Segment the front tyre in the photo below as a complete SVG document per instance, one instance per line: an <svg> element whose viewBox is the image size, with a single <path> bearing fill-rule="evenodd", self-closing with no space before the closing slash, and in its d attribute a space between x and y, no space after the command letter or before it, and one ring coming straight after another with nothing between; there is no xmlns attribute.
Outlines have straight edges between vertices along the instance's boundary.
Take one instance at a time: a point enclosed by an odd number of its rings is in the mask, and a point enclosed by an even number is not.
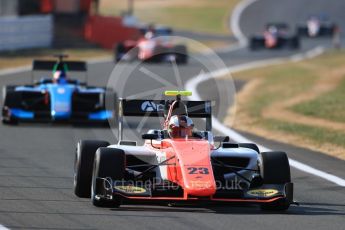
<svg viewBox="0 0 345 230"><path fill-rule="evenodd" d="M105 147L110 145L109 142L104 141L92 140L82 140L78 142L76 151L75 155L74 174L74 192L76 196L83 198L90 198L91 194L91 189L92 173L94 157L97 149L101 147Z"/></svg>
<svg viewBox="0 0 345 230"><path fill-rule="evenodd" d="M92 180L92 185L91 200L93 204L98 207L119 207L121 203L121 197L114 195L112 200L105 199L98 195L105 189L103 183L96 183L97 178L107 178L110 182L118 180L123 180L125 176L125 154L123 150L112 148L99 148L96 152L93 169ZM113 186L112 182L110 186Z"/></svg>
<svg viewBox="0 0 345 230"><path fill-rule="evenodd" d="M285 152L261 152L261 158L260 173L264 184L283 184L290 183L291 179L290 168L288 158ZM269 203L262 204L261 207L262 210L273 211L284 211L288 209L290 205L291 201L292 194L286 194L290 199L286 198L280 199L276 201ZM291 191L285 191L288 192L293 192Z"/></svg>

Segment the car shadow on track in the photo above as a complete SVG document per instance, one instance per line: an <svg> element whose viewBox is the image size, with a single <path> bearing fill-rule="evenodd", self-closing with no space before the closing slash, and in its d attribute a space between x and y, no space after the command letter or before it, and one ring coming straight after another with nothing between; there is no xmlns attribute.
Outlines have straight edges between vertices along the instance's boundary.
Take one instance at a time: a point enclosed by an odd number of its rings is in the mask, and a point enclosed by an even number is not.
<svg viewBox="0 0 345 230"><path fill-rule="evenodd" d="M226 214L236 214L255 215L259 214L264 215L293 215L322 216L326 215L339 216L345 216L345 204L340 204L312 203L304 203L299 206L292 205L287 211L264 211L260 210L259 206L255 205L214 205L210 206L204 205L196 205L184 206L178 205L170 207L168 206L142 206L138 205L134 206L122 206L117 209L110 209L111 211L122 212L130 212L134 211L141 212L151 212L181 213L185 212L192 213L203 213ZM328 208L333 207L335 208Z"/></svg>

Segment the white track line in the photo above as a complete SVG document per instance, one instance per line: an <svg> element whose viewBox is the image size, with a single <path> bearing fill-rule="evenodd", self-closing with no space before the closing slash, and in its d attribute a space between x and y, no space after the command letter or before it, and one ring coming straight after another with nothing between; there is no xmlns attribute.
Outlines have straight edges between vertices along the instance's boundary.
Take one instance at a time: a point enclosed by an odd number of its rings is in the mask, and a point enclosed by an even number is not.
<svg viewBox="0 0 345 230"><path fill-rule="evenodd" d="M240 29L240 18L243 12L248 6L257 1L258 0L244 0L239 3L236 6L233 11L231 18L231 28L234 35L239 41L240 46L245 47L247 44L247 39Z"/></svg>
<svg viewBox="0 0 345 230"><path fill-rule="evenodd" d="M191 100L202 100L197 90L197 86L201 83L208 80L212 78L219 78L227 74L256 68L269 66L283 63L289 61L296 61L297 54L292 56L287 58L274 58L260 61L256 61L226 68L209 73L196 76L190 80L185 84L185 88L190 90L193 92L193 96L190 96ZM334 183L341 186L345 186L345 180L341 178L314 168L310 166L292 159L289 159L291 166L297 169L324 179ZM222 124L217 118L213 117L213 128L221 132L230 137L235 141L240 142L254 142ZM324 49L321 47L317 47L303 54L298 54L299 61L301 60L314 57L323 53ZM261 151L271 151L271 150L263 146L258 145Z"/></svg>
<svg viewBox="0 0 345 230"><path fill-rule="evenodd" d="M234 36L238 41L238 43L231 45L228 47L224 47L215 49L214 51L218 53L226 53L234 51L243 48L247 46L247 39L242 32L239 25L240 18L244 10L250 5L259 0L243 0L235 6L235 7L230 18L230 20L231 30ZM203 52L204 55L208 54L208 52Z"/></svg>
<svg viewBox="0 0 345 230"><path fill-rule="evenodd" d="M197 86L202 82L206 81L212 78L218 78L228 74L245 70L268 66L279 64L289 61L295 62L315 57L323 53L325 49L322 47L317 47L311 50L310 50L305 53L297 54L287 58L275 58L247 63L218 70L210 73L198 75L189 80L185 85L185 88L191 90L194 94L189 98L192 100L202 100L197 90ZM234 9L231 19L231 26L234 36L239 40L239 44L234 46L233 50L247 46L247 39L242 32L239 25L241 15L246 7L258 0L243 0ZM327 180L343 187L345 187L345 181L344 179L320 170L314 168L310 166L295 160L289 159L290 166L302 171ZM217 130L232 138L234 141L241 142L254 142L222 124L216 117L212 117L213 127ZM271 150L263 146L259 145L260 151L271 151Z"/></svg>
<svg viewBox="0 0 345 230"><path fill-rule="evenodd" d="M30 71L32 67L30 66L23 66L21 67L9 68L1 70L0 71L0 76L3 76L13 74L21 73L26 71Z"/></svg>
<svg viewBox="0 0 345 230"><path fill-rule="evenodd" d="M201 100L201 98L197 92L197 85L204 81L214 78L220 77L232 72L236 72L244 70L278 64L285 62L287 58L277 58L273 59L270 59L248 63L223 69L210 73L196 76L186 83L185 88L189 89L195 93L191 98L193 100ZM246 46L247 42L247 38L243 34L239 26L239 20L244 9L257 0L243 0L235 8L232 16L231 25L234 35L239 40L239 44L229 47L226 52L232 51ZM291 166L303 171L325 179L341 186L345 186L345 180L339 177L327 173L292 159L289 159ZM240 142L253 142L238 133L223 125L217 118L213 117L213 127L217 130L229 136L234 140ZM291 56L288 60L293 61L299 61L308 58L314 57L320 54L324 51L322 47L318 47L315 49L311 50L304 54L299 54ZM30 70L32 66L24 66L15 68L0 70L0 76L24 72ZM97 59L98 58L89 61L90 64L99 63L111 60L111 58L103 58ZM269 149L263 146L259 146L262 151L269 151ZM6 230L6 228L0 225L0 230Z"/></svg>
<svg viewBox="0 0 345 230"><path fill-rule="evenodd" d="M4 226L0 224L0 230L9 230L11 229L7 228Z"/></svg>

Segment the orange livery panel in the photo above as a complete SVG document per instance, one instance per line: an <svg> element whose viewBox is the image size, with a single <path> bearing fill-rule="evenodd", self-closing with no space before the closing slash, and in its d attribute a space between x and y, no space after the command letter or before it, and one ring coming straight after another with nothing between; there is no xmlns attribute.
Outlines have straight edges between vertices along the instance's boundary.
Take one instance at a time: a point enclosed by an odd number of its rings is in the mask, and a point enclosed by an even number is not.
<svg viewBox="0 0 345 230"><path fill-rule="evenodd" d="M210 145L208 141L202 140L190 140L186 141L185 139L175 139L173 140L166 140L170 145L171 147L166 149L167 151L167 158L175 155L175 159L176 165L170 165L168 168L168 179L178 184L183 188L186 195L199 196L201 197L214 195L216 191L216 185L213 173L210 157Z"/></svg>

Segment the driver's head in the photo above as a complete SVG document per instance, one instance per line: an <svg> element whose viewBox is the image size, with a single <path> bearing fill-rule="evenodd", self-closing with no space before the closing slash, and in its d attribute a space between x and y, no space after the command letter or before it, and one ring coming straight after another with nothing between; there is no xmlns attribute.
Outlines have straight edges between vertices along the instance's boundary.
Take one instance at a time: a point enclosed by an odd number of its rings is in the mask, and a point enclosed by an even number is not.
<svg viewBox="0 0 345 230"><path fill-rule="evenodd" d="M193 121L187 116L183 115L175 115L171 117L169 122L168 129L169 136L172 138L183 138L192 136L192 132L194 127Z"/></svg>
<svg viewBox="0 0 345 230"><path fill-rule="evenodd" d="M65 71L62 71L58 70L54 72L53 77L54 82L58 82L65 81L66 79L66 75Z"/></svg>
<svg viewBox="0 0 345 230"><path fill-rule="evenodd" d="M153 38L154 37L154 33L151 31L149 31L145 33L145 38L148 39L148 40Z"/></svg>
<svg viewBox="0 0 345 230"><path fill-rule="evenodd" d="M278 31L278 30L276 26L270 26L268 29L269 32L273 34L277 33Z"/></svg>

